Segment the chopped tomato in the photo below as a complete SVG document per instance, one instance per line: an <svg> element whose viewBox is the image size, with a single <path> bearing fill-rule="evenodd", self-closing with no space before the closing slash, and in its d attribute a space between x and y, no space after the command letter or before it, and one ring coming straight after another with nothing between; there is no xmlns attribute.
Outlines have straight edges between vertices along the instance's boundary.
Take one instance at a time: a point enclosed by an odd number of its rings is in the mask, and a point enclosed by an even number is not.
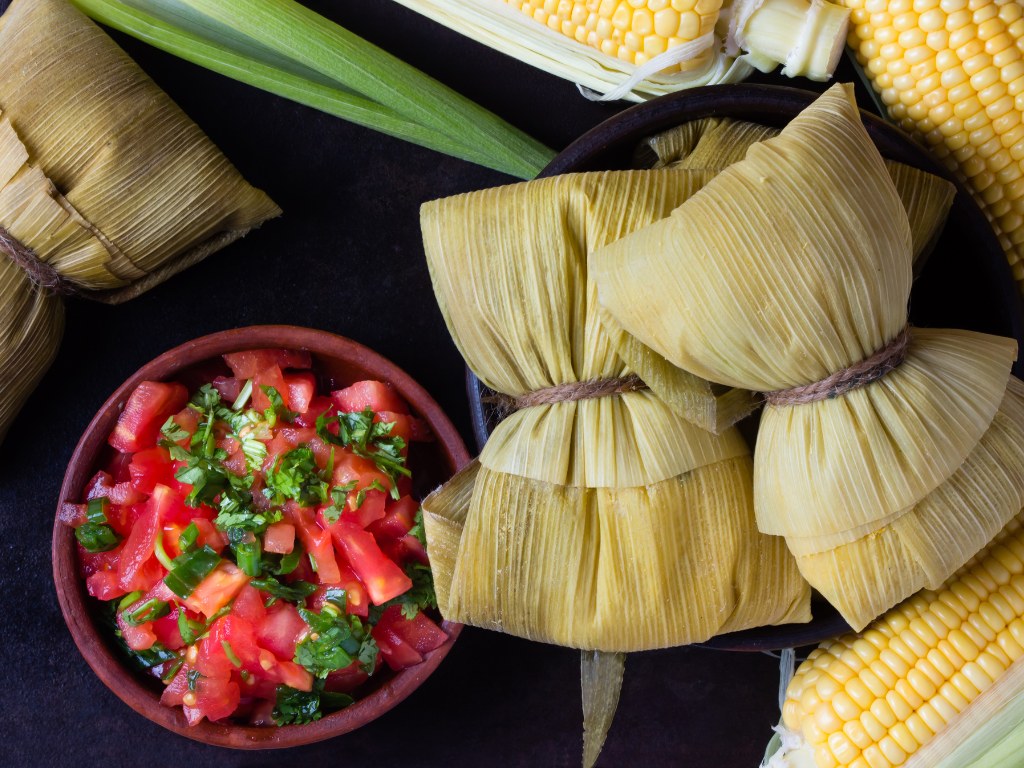
<svg viewBox="0 0 1024 768"><path fill-rule="evenodd" d="M371 632L385 661L391 669L398 671L423 662L423 656L410 644L392 630L376 625Z"/></svg>
<svg viewBox="0 0 1024 768"><path fill-rule="evenodd" d="M406 496L396 501L388 501L384 516L367 527L379 540L383 538L398 539L406 535L413 526L415 521L415 515L419 508L419 503L410 497Z"/></svg>
<svg viewBox="0 0 1024 768"><path fill-rule="evenodd" d="M180 649L186 645L183 639L179 628L178 621L179 612L185 609L176 605L167 615L152 622L152 628L157 640L166 648L172 650Z"/></svg>
<svg viewBox="0 0 1024 768"><path fill-rule="evenodd" d="M383 411L375 413L374 421L378 423L389 423L393 426L390 434L401 437L407 444L412 441L425 442L433 441L433 436L426 423L420 419L404 413Z"/></svg>
<svg viewBox="0 0 1024 768"><path fill-rule="evenodd" d="M90 480L87 484L85 490L85 496L86 500L90 500L104 497L108 497L114 485L112 478L106 471L99 471Z"/></svg>
<svg viewBox="0 0 1024 768"><path fill-rule="evenodd" d="M290 501L285 504L284 513L295 526L297 535L310 558L314 569L321 582L334 583L340 581L340 573L331 543L331 535L315 523L313 508L300 507L295 501Z"/></svg>
<svg viewBox="0 0 1024 768"><path fill-rule="evenodd" d="M355 481L355 491L370 487L375 482L389 490L391 483L390 478L376 466L372 460L345 451L336 454L333 478L333 484L339 486L345 486Z"/></svg>
<svg viewBox="0 0 1024 768"><path fill-rule="evenodd" d="M430 619L427 615L420 611L411 619L404 617L401 606L393 605L386 608L378 623L377 627L394 633L421 654L425 654L443 645L448 639L447 634Z"/></svg>
<svg viewBox="0 0 1024 768"><path fill-rule="evenodd" d="M132 488L141 493L152 493L157 484L169 486L174 482L174 467L167 449L159 446L142 450L134 454L128 469Z"/></svg>
<svg viewBox="0 0 1024 768"><path fill-rule="evenodd" d="M87 516L87 504L75 504L66 502L62 504L58 513L58 518L61 522L74 528L81 526L88 521Z"/></svg>
<svg viewBox="0 0 1024 768"><path fill-rule="evenodd" d="M231 611L233 615L246 620L255 626L265 618L268 610L264 607L262 595L256 588L246 584L235 599Z"/></svg>
<svg viewBox="0 0 1024 768"><path fill-rule="evenodd" d="M171 681L163 691L160 700L163 705L172 707L182 705L184 696L189 692L189 673L192 669L188 663L184 663Z"/></svg>
<svg viewBox="0 0 1024 768"><path fill-rule="evenodd" d="M204 578L184 602L189 608L208 617L214 614L230 602L248 582L249 578L235 565L224 560Z"/></svg>
<svg viewBox="0 0 1024 768"><path fill-rule="evenodd" d="M120 586L118 574L116 570L97 571L86 577L87 594L101 600L112 600L126 595L128 591Z"/></svg>
<svg viewBox="0 0 1024 768"><path fill-rule="evenodd" d="M339 564L340 580L335 583L322 583L320 587L307 598L307 607L317 612L321 611L326 600L327 593L332 589L343 589L346 594L346 610L349 615L356 615L364 618L368 617L370 601L366 589L352 570L347 564Z"/></svg>
<svg viewBox="0 0 1024 768"><path fill-rule="evenodd" d="M217 721L230 716L238 706L240 699L240 689L237 683L227 678L214 678L203 676L199 676L196 681L195 690L188 693L194 693L195 705L186 704L188 694L183 695L183 710L189 725L197 725L204 717L211 721Z"/></svg>
<svg viewBox="0 0 1024 768"><path fill-rule="evenodd" d="M188 438L182 438L176 442L183 447L188 447L191 438L198 429L201 414L191 407L188 406L172 417L175 423L188 434Z"/></svg>
<svg viewBox="0 0 1024 768"><path fill-rule="evenodd" d="M339 409L344 412L355 412L362 411L368 408L374 411L389 411L399 413L408 413L408 407L399 394L388 384L382 382L369 380L356 382L348 387L331 393L331 398Z"/></svg>
<svg viewBox="0 0 1024 768"><path fill-rule="evenodd" d="M146 496L144 492L137 490L130 481L118 483L113 486L110 491L109 498L112 503L120 505L130 505L139 503L146 500Z"/></svg>
<svg viewBox="0 0 1024 768"><path fill-rule="evenodd" d="M314 679L312 674L300 665L288 660L277 660L276 664L272 665L267 671L269 677L279 683L301 691L311 691Z"/></svg>
<svg viewBox="0 0 1024 768"><path fill-rule="evenodd" d="M154 553L156 537L161 528L160 509L151 497L142 516L137 520L124 544L119 561L119 585L127 591L142 590L150 588L155 581L162 578L164 569L156 559Z"/></svg>
<svg viewBox="0 0 1024 768"><path fill-rule="evenodd" d="M337 547L365 587L373 603L379 605L408 591L412 585L411 579L392 561L385 556L371 534L363 530L356 522L343 518L331 526L331 534Z"/></svg>
<svg viewBox="0 0 1024 768"><path fill-rule="evenodd" d="M153 445L164 422L183 407L188 399L188 392L182 384L144 381L131 394L108 441L111 446L122 453L135 452Z"/></svg>
<svg viewBox="0 0 1024 768"><path fill-rule="evenodd" d="M147 650L158 640L153 628L153 622L145 622L136 626L128 624L124 618L124 611L117 615L116 621L118 628L121 632L122 638L130 649L138 651Z"/></svg>
<svg viewBox="0 0 1024 768"><path fill-rule="evenodd" d="M224 360L231 369L235 377L243 380L252 378L269 367L276 366L281 369L309 369L312 363L309 352L278 349L260 349L243 351L223 355Z"/></svg>
<svg viewBox="0 0 1024 768"><path fill-rule="evenodd" d="M333 692L350 693L367 680L369 676L362 668L358 661L353 661L349 666L329 673L324 684L325 690Z"/></svg>
<svg viewBox="0 0 1024 768"><path fill-rule="evenodd" d="M283 406L290 409L289 392L280 367L274 365L257 373L253 379L253 386L252 403L254 408L259 411L264 411L272 406L268 392L263 387L275 389L281 397Z"/></svg>
<svg viewBox="0 0 1024 768"><path fill-rule="evenodd" d="M287 392L287 398L290 409L298 413L304 413L308 411L315 392L315 376L310 372L304 372L284 376Z"/></svg>
<svg viewBox="0 0 1024 768"><path fill-rule="evenodd" d="M263 542L263 547L265 551L278 554L288 554L292 552L294 548L295 538L295 526L289 523L282 522L270 525L264 535Z"/></svg>
<svg viewBox="0 0 1024 768"><path fill-rule="evenodd" d="M279 601L266 610L265 618L257 629L257 640L260 646L273 652L278 659L290 660L294 658L296 645L300 638L307 633L309 628L303 620L294 606L284 601Z"/></svg>
<svg viewBox="0 0 1024 768"><path fill-rule="evenodd" d="M229 405L233 404L237 399L244 384L244 379L230 377L218 376L212 381L212 385L220 395L223 401Z"/></svg>
<svg viewBox="0 0 1024 768"><path fill-rule="evenodd" d="M315 427L316 421L318 417L331 411L333 407L333 403L330 398L319 395L315 395L309 402L307 410L296 417L295 424L302 427Z"/></svg>

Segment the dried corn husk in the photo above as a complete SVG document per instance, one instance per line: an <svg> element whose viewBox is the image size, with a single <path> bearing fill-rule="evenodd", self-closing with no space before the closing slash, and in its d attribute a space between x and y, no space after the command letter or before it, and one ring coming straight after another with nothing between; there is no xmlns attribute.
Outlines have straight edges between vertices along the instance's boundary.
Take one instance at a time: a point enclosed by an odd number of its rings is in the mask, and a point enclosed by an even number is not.
<svg viewBox="0 0 1024 768"><path fill-rule="evenodd" d="M424 517L441 613L449 618L530 638L590 650L626 652L699 641L718 633L761 624L808 620L808 594L779 540L757 534L751 514L750 459L745 444L733 429L716 437L678 417L647 390L583 400L536 405L519 410L497 427L480 458L424 502ZM430 202L422 210L424 241L434 287L444 317L463 356L483 382L496 391L516 396L564 383L620 377L627 374L598 318L594 288L586 273L587 252L664 215L704 183L709 174L668 170L569 175Z"/></svg>
<svg viewBox="0 0 1024 768"><path fill-rule="evenodd" d="M266 195L248 185L215 146L99 28L68 4L57 0L15 0L0 19L0 225L39 260L61 288L109 301L129 299L239 237L280 211ZM62 310L56 297L35 287L21 268L0 252L2 299L0 314L0 438L55 354L60 335Z"/></svg>
<svg viewBox="0 0 1024 768"><path fill-rule="evenodd" d="M778 135L780 129L755 123L724 118L706 118L692 121L649 138L645 148L657 158L650 164L652 168L673 167L698 170L721 170L742 159L751 145ZM911 229L914 271L916 275L940 235L955 195L954 185L938 176L887 158L884 162L906 211Z"/></svg>
<svg viewBox="0 0 1024 768"><path fill-rule="evenodd" d="M609 313L602 312L602 320L622 359L675 411L697 424L717 433L750 413L760 402L746 390L713 385L673 365L625 331ZM642 151L638 160L651 165L650 153L654 155L653 168L670 167L717 172L742 159L751 145L778 135L779 129L758 124L724 118L706 118L689 122L648 139L646 155ZM908 215L913 245L915 273L922 265L941 232L955 193L953 185L943 179L897 162L886 160L885 164ZM706 391L714 394L714 401L693 397L694 391Z"/></svg>
<svg viewBox="0 0 1024 768"><path fill-rule="evenodd" d="M890 344L905 326L911 277L912 235L900 196L862 126L850 93L837 85L791 123L778 137L750 147L744 160L724 170L670 216L593 254L591 267L602 303L624 330L680 368L715 382L768 392L815 383L859 363ZM803 570L813 585L823 589L852 624L860 627L885 607L955 570L1021 507L1014 493L1004 492L1000 473L965 462L990 428L1004 397L1016 346L1014 341L963 331L915 330L904 362L878 379L828 400L765 407L755 453L755 496L759 529L811 543L834 547L813 557L822 570ZM953 476L962 466L967 474L963 487L974 508L987 510L985 520L964 517L956 508ZM878 533L887 527L900 530L905 565L871 557L897 556ZM934 532L945 525L965 542L954 546ZM1011 456L1000 470L1015 478L1021 457ZM873 554L840 542L863 541Z"/></svg>

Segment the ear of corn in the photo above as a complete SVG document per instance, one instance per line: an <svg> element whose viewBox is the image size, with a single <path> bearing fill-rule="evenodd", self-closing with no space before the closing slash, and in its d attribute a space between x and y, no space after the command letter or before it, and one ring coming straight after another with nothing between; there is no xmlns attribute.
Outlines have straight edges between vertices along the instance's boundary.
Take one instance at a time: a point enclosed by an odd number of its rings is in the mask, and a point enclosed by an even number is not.
<svg viewBox="0 0 1024 768"><path fill-rule="evenodd" d="M822 0L734 0L723 8L723 0L396 0L415 11L491 47L558 76L569 79L609 99L623 98L638 101L684 88L738 81L749 75L754 67L767 71L784 64L783 74L827 80L837 63L847 24L847 11Z"/></svg>
<svg viewBox="0 0 1024 768"><path fill-rule="evenodd" d="M1024 661L1018 661L1024 654L1024 511L1011 520L991 543L937 590L922 592L885 614L862 633L844 635L814 650L790 682L783 708L782 743L789 745L768 762L768 766L879 768L904 765L908 768L964 768L999 765L998 756L1013 756L1006 766L1019 765L1021 732L1012 733L1024 717Z"/></svg>
<svg viewBox="0 0 1024 768"><path fill-rule="evenodd" d="M1012 0L838 0L852 11L849 43L893 120L925 143L965 180L993 225L1019 284L1024 280L1024 32L1024 5Z"/></svg>

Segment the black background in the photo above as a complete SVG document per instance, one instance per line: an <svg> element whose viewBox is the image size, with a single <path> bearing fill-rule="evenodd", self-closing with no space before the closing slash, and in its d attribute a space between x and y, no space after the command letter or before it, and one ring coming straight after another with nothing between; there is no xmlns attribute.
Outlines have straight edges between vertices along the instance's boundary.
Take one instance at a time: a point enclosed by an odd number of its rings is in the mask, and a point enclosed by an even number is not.
<svg viewBox="0 0 1024 768"><path fill-rule="evenodd" d="M66 463L84 427L108 395L139 366L172 346L210 332L253 324L283 323L315 327L348 336L385 354L424 385L441 404L471 444L462 365L434 302L419 239L418 206L426 200L510 181L502 175L399 142L217 76L119 35L124 47L210 136L253 184L267 191L286 212L251 235L128 304L113 307L72 299L67 306L67 328L59 356L0 447L0 588L4 606L0 639L6 660L0 673L0 765L311 766L576 766L580 762L582 722L578 654L468 627L438 671L400 707L354 733L321 744L280 752L246 753L201 745L161 729L130 710L97 679L80 658L60 615L50 574L50 541L57 498ZM769 656L685 648L629 656L619 710L599 765L756 767L777 718L778 661ZM311 3L316 9L434 76L556 149L626 106L590 104L569 84L494 53L385 0L339 0Z"/></svg>

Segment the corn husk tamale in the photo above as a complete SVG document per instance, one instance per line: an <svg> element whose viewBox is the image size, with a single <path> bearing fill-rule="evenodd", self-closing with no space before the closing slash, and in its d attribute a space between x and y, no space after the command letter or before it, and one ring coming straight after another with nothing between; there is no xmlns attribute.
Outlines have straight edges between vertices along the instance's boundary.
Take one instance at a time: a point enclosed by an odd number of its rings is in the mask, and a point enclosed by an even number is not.
<svg viewBox="0 0 1024 768"><path fill-rule="evenodd" d="M63 308L51 287L113 302L128 299L201 259L281 211L266 195L250 186L194 123L97 27L67 3L56 0L15 0L0 19L0 224L15 244L0 248L0 437L55 355L62 329ZM7 251L17 249L30 266L21 267Z"/></svg>
<svg viewBox="0 0 1024 768"><path fill-rule="evenodd" d="M762 415L755 455L755 497L759 529L799 540L827 577L800 558L805 574L856 628L923 586L935 587L981 548L1019 508L1020 455L995 438L978 447L998 415L1017 424L1016 390L1006 388L1017 345L1011 340L963 331L913 329L902 362L894 357L905 339L913 244L905 209L881 159L862 126L850 92L837 85L801 114L776 138L752 146L743 160L723 171L669 217L594 253L591 268L603 306L625 330L676 366L713 382L771 393L812 385L849 371L855 385L819 399L779 398Z"/></svg>
<svg viewBox="0 0 1024 768"><path fill-rule="evenodd" d="M626 332L607 312L602 312L602 319L622 359L676 412L697 424L716 433L732 425L755 409L760 402L748 391L711 384L671 364L660 355ZM656 168L676 168L717 172L742 159L751 145L778 135L780 129L749 122L720 118L705 118L691 121L649 138L638 152L638 163ZM941 232L955 193L953 185L945 180L902 163L886 160L885 164L907 212L912 234L915 275L924 263Z"/></svg>
<svg viewBox="0 0 1024 768"><path fill-rule="evenodd" d="M725 630L808 619L807 592L780 542L757 534L751 514L750 457L741 437L731 429L716 437L679 418L647 390L528 407L514 413L496 428L479 459L423 503L440 610L448 618L547 642L584 649L626 652L701 641ZM707 180L707 174L678 171L640 171L570 175L454 197L424 205L422 216L424 240L435 292L449 329L468 364L488 387L516 397L559 384L621 377L627 374L598 318L595 290L586 273L587 252L666 214Z"/></svg>

